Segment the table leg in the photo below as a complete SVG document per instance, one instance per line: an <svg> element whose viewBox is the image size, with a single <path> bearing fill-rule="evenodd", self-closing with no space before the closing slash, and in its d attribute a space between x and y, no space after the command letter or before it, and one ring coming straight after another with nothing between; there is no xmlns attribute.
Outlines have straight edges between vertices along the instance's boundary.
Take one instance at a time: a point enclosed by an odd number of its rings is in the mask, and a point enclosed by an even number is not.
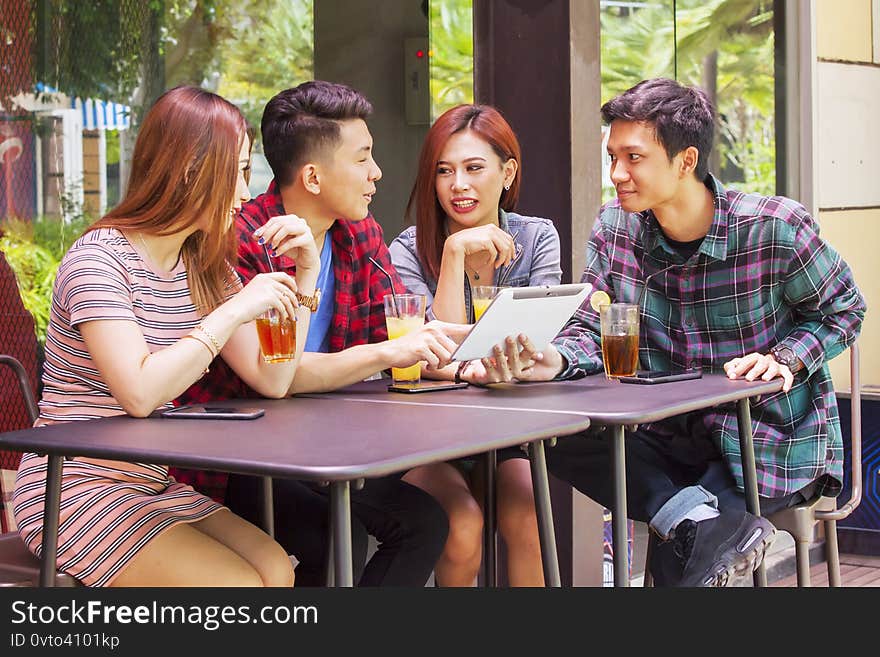
<svg viewBox="0 0 880 657"><path fill-rule="evenodd" d="M351 524L350 490L348 481L334 482L330 484L332 523L331 521L335 577L335 584L339 587L353 587Z"/></svg>
<svg viewBox="0 0 880 657"><path fill-rule="evenodd" d="M483 552L483 582L485 587L497 587L496 557L497 553L496 528L497 524L496 515L496 484L495 480L497 461L497 455L495 449L484 454L484 479L485 483L483 513L484 517Z"/></svg>
<svg viewBox="0 0 880 657"><path fill-rule="evenodd" d="M325 586L329 588L335 587L336 583L334 563L334 556L335 552L334 547L335 538L333 516L333 507L331 506L328 513L329 517L328 522L328 546L325 567Z"/></svg>
<svg viewBox="0 0 880 657"><path fill-rule="evenodd" d="M274 527L273 490L272 477L264 476L262 480L262 529L274 539L275 536Z"/></svg>
<svg viewBox="0 0 880 657"><path fill-rule="evenodd" d="M626 482L625 444L625 430L623 425L609 427L612 434L611 446L614 475L614 507L612 511L612 534L614 561L614 586L619 587L629 587L629 581Z"/></svg>
<svg viewBox="0 0 880 657"><path fill-rule="evenodd" d="M49 454L48 459L44 513L44 521L40 581L40 587L55 587L55 580L57 564L57 552L59 521L63 456Z"/></svg>
<svg viewBox="0 0 880 657"><path fill-rule="evenodd" d="M749 404L751 400L747 398L737 401L737 416L741 458L743 469L744 492L746 500L746 507L749 512L757 516L761 516L753 442L753 435ZM767 587L766 569L763 560L761 564L756 570L753 578L755 587Z"/></svg>
<svg viewBox="0 0 880 657"><path fill-rule="evenodd" d="M546 464L544 441L538 440L529 445L529 451L533 490L535 499L545 585L549 587L561 587L561 581L551 504L548 474Z"/></svg>

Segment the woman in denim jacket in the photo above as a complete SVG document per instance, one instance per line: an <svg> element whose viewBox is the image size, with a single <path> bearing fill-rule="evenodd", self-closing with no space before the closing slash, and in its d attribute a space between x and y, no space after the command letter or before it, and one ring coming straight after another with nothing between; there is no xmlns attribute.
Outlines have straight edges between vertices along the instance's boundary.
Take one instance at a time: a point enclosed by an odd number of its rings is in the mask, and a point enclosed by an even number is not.
<svg viewBox="0 0 880 657"><path fill-rule="evenodd" d="M409 292L427 296L427 317L462 323L475 321L471 290L474 285L517 286L553 285L561 283L560 240L551 220L514 214L521 178L520 148L513 130L497 110L485 105L459 105L441 115L428 132L420 156L418 171L406 212L416 225L403 231L389 247L393 263ZM449 515L450 530L445 549L434 570L439 586L472 586L482 561L482 519L480 487L470 461L422 466L411 471L403 478L435 496ZM517 447L499 451L496 482L499 529L508 549L508 579L512 586L539 586L544 584L530 470L526 454ZM453 379L455 366L444 374Z"/></svg>

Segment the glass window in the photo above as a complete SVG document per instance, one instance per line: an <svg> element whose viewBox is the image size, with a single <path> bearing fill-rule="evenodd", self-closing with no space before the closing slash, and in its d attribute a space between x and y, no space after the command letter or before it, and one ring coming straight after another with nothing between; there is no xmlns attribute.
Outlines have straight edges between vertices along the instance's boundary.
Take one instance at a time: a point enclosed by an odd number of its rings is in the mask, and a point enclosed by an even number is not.
<svg viewBox="0 0 880 657"><path fill-rule="evenodd" d="M601 61L603 102L620 93L643 79L662 76L677 79L683 83L702 86L715 102L719 117L714 152L710 160L710 170L727 185L762 194L775 194L776 180L774 106L774 47L773 2L769 0L649 0L645 2L620 2L601 0ZM603 199L608 200L615 195L607 174L603 179Z"/></svg>
<svg viewBox="0 0 880 657"><path fill-rule="evenodd" d="M432 108L432 121L446 110L458 104L473 103L473 0L431 0L430 5L429 44Z"/></svg>

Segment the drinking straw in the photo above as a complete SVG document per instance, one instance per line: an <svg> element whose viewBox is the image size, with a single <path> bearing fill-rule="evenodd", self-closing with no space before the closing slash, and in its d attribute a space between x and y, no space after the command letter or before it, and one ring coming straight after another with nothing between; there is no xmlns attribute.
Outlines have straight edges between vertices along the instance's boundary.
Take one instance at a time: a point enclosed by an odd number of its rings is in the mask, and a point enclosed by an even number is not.
<svg viewBox="0 0 880 657"><path fill-rule="evenodd" d="M369 261L382 273L387 277L389 288L391 290L392 302L392 308L394 312L394 316L398 318L400 317L399 307L397 301L396 293L394 291L393 277L374 259L368 256Z"/></svg>
<svg viewBox="0 0 880 657"><path fill-rule="evenodd" d="M269 268L271 273L276 271L269 251L268 244L264 242L264 250Z"/></svg>

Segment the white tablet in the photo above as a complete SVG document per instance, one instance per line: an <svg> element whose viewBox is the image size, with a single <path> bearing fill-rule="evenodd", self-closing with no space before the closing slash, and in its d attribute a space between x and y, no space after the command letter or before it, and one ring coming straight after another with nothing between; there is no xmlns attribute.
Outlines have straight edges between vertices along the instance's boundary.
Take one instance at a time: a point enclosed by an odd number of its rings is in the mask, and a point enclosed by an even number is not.
<svg viewBox="0 0 880 657"><path fill-rule="evenodd" d="M510 335L525 334L531 339L536 348L543 349L561 330L577 309L586 299L592 287L590 283L549 286L505 288L500 291L451 357L453 361L472 360L490 356L493 347Z"/></svg>

